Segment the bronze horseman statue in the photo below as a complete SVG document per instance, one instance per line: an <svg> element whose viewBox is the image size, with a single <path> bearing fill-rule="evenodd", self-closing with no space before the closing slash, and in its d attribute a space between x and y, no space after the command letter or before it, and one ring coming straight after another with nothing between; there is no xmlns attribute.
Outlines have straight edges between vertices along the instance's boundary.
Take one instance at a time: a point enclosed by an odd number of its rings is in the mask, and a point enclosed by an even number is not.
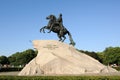
<svg viewBox="0 0 120 80"><path fill-rule="evenodd" d="M75 42L73 41L71 33L63 26L62 14L60 14L58 19L55 19L57 18L53 15L49 15L49 16L45 18L48 20L49 20L48 25L41 28L40 31L41 32L42 30L45 34L45 30L43 29L47 29L50 31L48 33L52 32L51 31L58 34L56 35L59 37L59 41L65 42L63 41L66 39L65 35L68 34L70 42L70 44L74 46L75 44ZM62 40L62 38L63 38L63 39Z"/></svg>

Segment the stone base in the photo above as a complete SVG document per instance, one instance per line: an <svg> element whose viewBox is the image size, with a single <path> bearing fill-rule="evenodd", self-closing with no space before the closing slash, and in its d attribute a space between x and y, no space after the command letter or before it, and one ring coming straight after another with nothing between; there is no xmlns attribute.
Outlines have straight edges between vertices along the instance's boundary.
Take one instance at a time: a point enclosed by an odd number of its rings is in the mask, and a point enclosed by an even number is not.
<svg viewBox="0 0 120 80"><path fill-rule="evenodd" d="M38 53L37 57L36 57L27 64L19 74L20 75L24 75L22 76L29 75L35 75L48 74L49 75L54 74L52 75L57 74L78 74L91 73L114 72L118 72L115 69L108 67L105 66L98 61L91 57L83 53L78 52L73 46L57 41L53 40L35 40L33 41L34 49L35 47L38 51Z"/></svg>

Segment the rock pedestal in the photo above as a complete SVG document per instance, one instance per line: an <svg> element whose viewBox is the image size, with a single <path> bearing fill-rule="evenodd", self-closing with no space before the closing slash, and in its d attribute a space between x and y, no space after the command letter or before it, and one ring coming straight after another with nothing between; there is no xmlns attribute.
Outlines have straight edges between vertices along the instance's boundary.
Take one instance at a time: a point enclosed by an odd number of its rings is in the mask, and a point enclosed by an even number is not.
<svg viewBox="0 0 120 80"><path fill-rule="evenodd" d="M19 74L20 75L24 75L22 76L29 75L39 75L44 74L48 75L51 74L49 75L53 74L52 75L56 74L60 75L58 74L79 74L90 73L94 73L111 72L118 72L115 69L108 67L105 66L98 61L91 57L83 53L78 52L73 46L57 41L53 40L35 40L33 41L34 49L35 47L38 51L38 55L26 65L23 69Z"/></svg>

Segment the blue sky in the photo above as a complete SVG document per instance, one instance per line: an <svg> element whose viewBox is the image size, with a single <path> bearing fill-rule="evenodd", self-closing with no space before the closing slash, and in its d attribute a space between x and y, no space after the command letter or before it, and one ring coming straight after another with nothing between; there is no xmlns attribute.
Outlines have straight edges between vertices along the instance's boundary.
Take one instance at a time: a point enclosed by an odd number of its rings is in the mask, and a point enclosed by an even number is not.
<svg viewBox="0 0 120 80"><path fill-rule="evenodd" d="M41 40L58 40L58 39L55 33L45 34L39 32L39 29L44 26L47 25L48 22L45 17L53 13L57 18L60 12L63 14L63 23L66 28L71 32L73 38L76 43L76 48L84 50L99 52L97 51L103 51L106 47L113 46L120 46L120 0L0 0L0 55L3 55L8 56L16 52L20 52L30 48L33 48L31 41L36 39ZM66 34L67 39L64 41L69 44L69 40L67 35Z"/></svg>

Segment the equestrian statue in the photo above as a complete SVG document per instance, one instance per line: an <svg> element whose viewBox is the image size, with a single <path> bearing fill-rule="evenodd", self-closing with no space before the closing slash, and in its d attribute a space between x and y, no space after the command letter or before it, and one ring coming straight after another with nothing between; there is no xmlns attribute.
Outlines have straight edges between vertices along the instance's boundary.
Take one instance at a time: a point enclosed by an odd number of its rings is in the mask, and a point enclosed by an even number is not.
<svg viewBox="0 0 120 80"><path fill-rule="evenodd" d="M52 32L51 31L55 33L57 33L57 35L59 39L59 41L65 42L63 41L66 39L65 35L68 34L70 42L70 44L74 46L75 44L75 42L73 41L71 33L63 26L62 14L59 15L58 19L53 15L52 14L47 17L46 18L48 21L49 19L48 25L41 28L40 31L41 32L45 33L45 30L43 29L47 29L50 31L48 33Z"/></svg>

